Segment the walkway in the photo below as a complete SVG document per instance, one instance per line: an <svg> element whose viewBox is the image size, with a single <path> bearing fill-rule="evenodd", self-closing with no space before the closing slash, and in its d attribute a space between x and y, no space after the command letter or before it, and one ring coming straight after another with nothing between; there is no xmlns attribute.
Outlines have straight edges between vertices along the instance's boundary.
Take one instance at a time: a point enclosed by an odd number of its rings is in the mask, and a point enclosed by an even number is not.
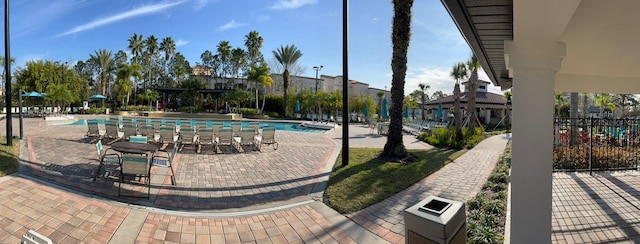
<svg viewBox="0 0 640 244"><path fill-rule="evenodd" d="M186 150L180 155L178 170L178 187L167 186L166 179L154 179L158 184L151 201L132 201L135 205L114 201L110 196L112 188L91 184L86 178L96 166L95 152L80 139L86 128L82 126L48 126L39 119L25 120L25 135L32 140L22 140L21 146L22 174L0 178L0 208L12 211L0 211L0 243L16 243L29 228L50 237L55 243L75 243L79 242L112 243L154 242L175 243L285 243L382 243L386 242L403 243L404 228L401 211L430 194L458 200L467 199L479 190L481 184L493 167L506 142L504 136L493 137L426 179L393 197L360 212L344 217L320 202L323 186L339 150L334 131L323 135L311 135L292 132L279 132L281 144L279 150L260 153L209 155L192 154ZM382 147L381 138L361 138L361 144ZM349 128L357 134L359 124ZM430 148L426 144L412 143L423 148ZM455 187L443 187L446 182ZM106 179L99 184L111 183Z"/></svg>

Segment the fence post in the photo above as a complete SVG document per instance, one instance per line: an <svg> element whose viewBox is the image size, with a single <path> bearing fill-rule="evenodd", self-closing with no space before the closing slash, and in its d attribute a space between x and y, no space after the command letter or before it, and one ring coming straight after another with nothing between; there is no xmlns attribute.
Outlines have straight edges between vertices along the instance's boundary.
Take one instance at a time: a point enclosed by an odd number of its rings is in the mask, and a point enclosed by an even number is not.
<svg viewBox="0 0 640 244"><path fill-rule="evenodd" d="M592 177L592 166L593 142L593 122L594 118L592 117L590 118L589 133L590 134L589 141L589 172Z"/></svg>

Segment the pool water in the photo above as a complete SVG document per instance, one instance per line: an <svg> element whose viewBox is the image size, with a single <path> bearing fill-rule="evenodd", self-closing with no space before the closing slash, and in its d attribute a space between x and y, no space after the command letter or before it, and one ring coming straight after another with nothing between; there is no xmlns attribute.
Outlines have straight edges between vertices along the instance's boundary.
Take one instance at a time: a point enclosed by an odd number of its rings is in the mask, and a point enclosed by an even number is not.
<svg viewBox="0 0 640 244"><path fill-rule="evenodd" d="M305 127L298 123L276 122L270 122L260 121L260 130L266 126L271 126L276 127L276 130L291 131L299 132L322 133L326 132L326 130ZM231 127L231 121L216 121L208 120L204 122L205 122L207 127L212 127L214 124L219 125L221 124L226 127ZM191 120L168 120L162 119L160 124L174 124L179 125L183 123L187 123ZM87 125L87 119L80 119L68 125ZM151 119L132 119L133 122L151 123ZM97 120L99 124L104 125L105 121L111 120L109 119L98 118L100 119L89 119L92 120ZM241 121L242 127L247 127L249 123L248 121ZM202 120L198 120L199 123L202 123ZM194 125L195 121L192 121L192 125ZM119 122L122 122L121 118Z"/></svg>

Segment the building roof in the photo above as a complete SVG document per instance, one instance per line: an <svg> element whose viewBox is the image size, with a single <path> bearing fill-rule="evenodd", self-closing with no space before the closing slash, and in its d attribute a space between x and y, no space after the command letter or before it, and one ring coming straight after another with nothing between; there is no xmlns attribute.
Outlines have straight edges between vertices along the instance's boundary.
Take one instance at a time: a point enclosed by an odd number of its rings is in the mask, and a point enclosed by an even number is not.
<svg viewBox="0 0 640 244"><path fill-rule="evenodd" d="M490 104L503 105L507 102L503 95L493 93L489 92L485 92L477 91L476 94L476 104ZM452 95L440 99L429 101L424 104L429 105L436 105L440 103L445 104L454 103L454 96ZM463 103L467 103L468 99L468 92L462 92L460 102Z"/></svg>

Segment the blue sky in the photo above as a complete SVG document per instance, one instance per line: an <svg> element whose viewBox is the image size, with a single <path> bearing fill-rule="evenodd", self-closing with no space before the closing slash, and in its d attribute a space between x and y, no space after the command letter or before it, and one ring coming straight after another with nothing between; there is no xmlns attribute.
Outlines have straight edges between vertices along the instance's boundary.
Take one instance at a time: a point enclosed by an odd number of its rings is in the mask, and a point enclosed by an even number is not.
<svg viewBox="0 0 640 244"><path fill-rule="evenodd" d="M233 47L244 47L244 35L256 29L264 39L262 52L267 60L273 58L272 51L282 45L294 44L304 53L298 63L307 69L301 75L315 77L313 66L324 65L320 74L335 76L342 74L342 1L334 0L176 0L154 1L74 0L11 0L11 54L17 61L18 68L28 60L44 59L65 62L85 60L98 49L108 49L115 53L119 50L126 50L129 38L135 33L145 36L154 35L160 40L169 35L177 44L177 51L183 54L193 66L200 61L200 56L206 49L215 52L216 45L223 40L228 40ZM416 90L419 82L424 82L431 86L430 92L441 90L448 94L452 93L454 81L448 74L455 63L468 60L471 51L440 1L415 1L413 8L412 36L409 53L406 93ZM391 29L393 6L390 0L351 0L350 13L349 77L378 88L391 87ZM501 93L499 88L492 86L491 91ZM480 78L488 80L482 71Z"/></svg>

